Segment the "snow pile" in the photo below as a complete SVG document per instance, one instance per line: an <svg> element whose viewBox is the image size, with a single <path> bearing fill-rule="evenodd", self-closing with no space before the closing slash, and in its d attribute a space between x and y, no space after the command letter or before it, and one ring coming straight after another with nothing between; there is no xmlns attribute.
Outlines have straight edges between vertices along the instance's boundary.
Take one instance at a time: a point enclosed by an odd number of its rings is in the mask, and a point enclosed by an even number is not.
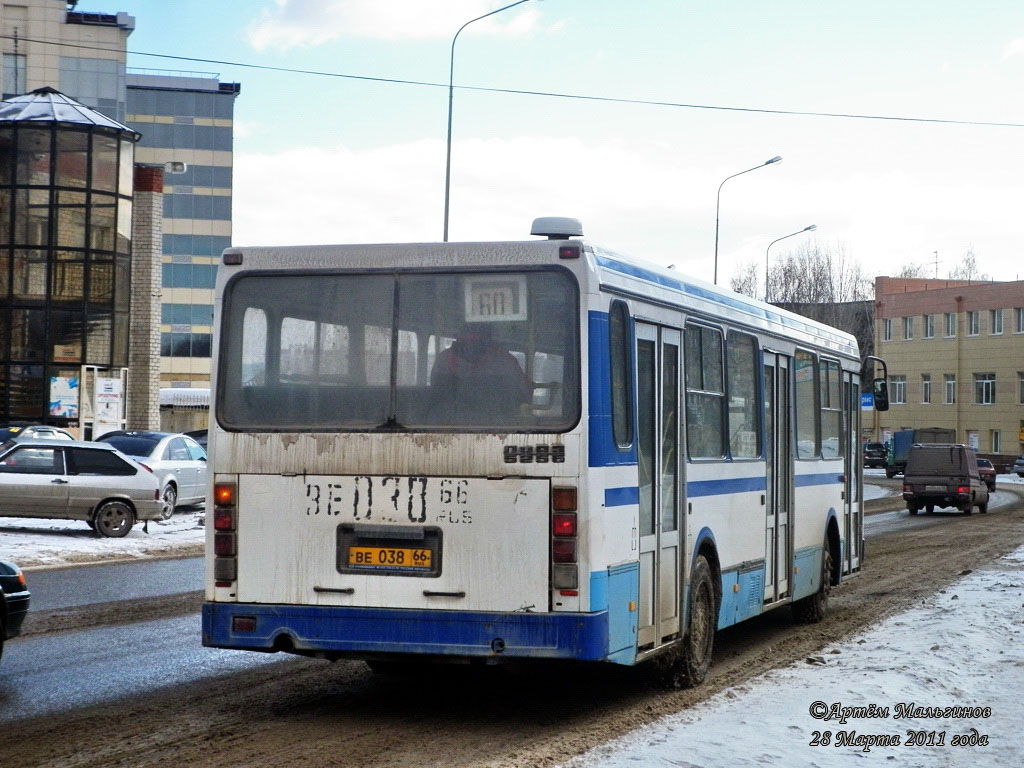
<svg viewBox="0 0 1024 768"><path fill-rule="evenodd" d="M203 509L187 507L177 512L169 521L149 521L147 534L142 524L136 524L124 538L100 538L83 521L29 518L0 517L0 557L14 562L23 568L39 566L52 567L75 563L147 558L180 554L201 554L204 540Z"/></svg>
<svg viewBox="0 0 1024 768"><path fill-rule="evenodd" d="M828 767L859 765L940 766L1024 765L1020 694L1024 687L1024 551L1023 547L982 571L973 573L913 609L801 663L777 670L594 750L568 763L574 768L632 768L654 766L701 768L775 765Z"/></svg>

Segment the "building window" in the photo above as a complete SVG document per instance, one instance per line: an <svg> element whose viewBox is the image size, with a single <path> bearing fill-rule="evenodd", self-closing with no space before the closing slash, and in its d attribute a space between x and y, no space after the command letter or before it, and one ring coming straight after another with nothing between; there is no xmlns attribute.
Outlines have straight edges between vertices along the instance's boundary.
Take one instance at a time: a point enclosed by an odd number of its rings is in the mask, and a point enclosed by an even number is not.
<svg viewBox="0 0 1024 768"><path fill-rule="evenodd" d="M990 310L990 333L996 335L1003 334L1003 310L1001 309Z"/></svg>
<svg viewBox="0 0 1024 768"><path fill-rule="evenodd" d="M1001 434L999 430L991 430L991 452L997 454L1001 452Z"/></svg>
<svg viewBox="0 0 1024 768"><path fill-rule="evenodd" d="M25 93L27 89L26 84L27 56L23 54L14 54L4 53L2 60L2 87L4 95L17 95Z"/></svg>
<svg viewBox="0 0 1024 768"><path fill-rule="evenodd" d="M945 335L947 337L956 337L957 321L957 313L945 313L945 322L946 326Z"/></svg>
<svg viewBox="0 0 1024 768"><path fill-rule="evenodd" d="M913 316L903 317L903 338L910 341L913 337Z"/></svg>
<svg viewBox="0 0 1024 768"><path fill-rule="evenodd" d="M977 311L968 311L967 316L967 333L972 336L980 334L980 313Z"/></svg>
<svg viewBox="0 0 1024 768"><path fill-rule="evenodd" d="M1015 308L1015 333L1024 333L1024 308Z"/></svg>
<svg viewBox="0 0 1024 768"><path fill-rule="evenodd" d="M889 385L890 402L893 404L906 404L906 375L891 375Z"/></svg>
<svg viewBox="0 0 1024 768"><path fill-rule="evenodd" d="M934 337L934 315L930 314L925 314L923 317L923 337L929 339Z"/></svg>
<svg viewBox="0 0 1024 768"><path fill-rule="evenodd" d="M955 374L944 374L945 394L945 404L956 404L956 378Z"/></svg>
<svg viewBox="0 0 1024 768"><path fill-rule="evenodd" d="M995 404L996 386L995 373L974 373L975 395L975 404Z"/></svg>
<svg viewBox="0 0 1024 768"><path fill-rule="evenodd" d="M927 404L931 403L932 394L931 389L932 383L930 374L921 374L921 401L923 404Z"/></svg>
<svg viewBox="0 0 1024 768"><path fill-rule="evenodd" d="M1024 372L1018 371L1018 404L1024 404Z"/></svg>
<svg viewBox="0 0 1024 768"><path fill-rule="evenodd" d="M892 320L887 318L883 320L883 341L891 341L892 337Z"/></svg>

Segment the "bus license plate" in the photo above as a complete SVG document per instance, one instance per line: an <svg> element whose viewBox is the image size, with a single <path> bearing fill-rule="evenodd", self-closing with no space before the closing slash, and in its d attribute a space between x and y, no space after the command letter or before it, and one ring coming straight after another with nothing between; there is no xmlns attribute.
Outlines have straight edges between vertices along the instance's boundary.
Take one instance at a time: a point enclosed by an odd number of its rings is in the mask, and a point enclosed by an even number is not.
<svg viewBox="0 0 1024 768"><path fill-rule="evenodd" d="M355 569L382 570L428 571L433 568L433 553L431 549L387 547L352 546L348 551L348 567Z"/></svg>

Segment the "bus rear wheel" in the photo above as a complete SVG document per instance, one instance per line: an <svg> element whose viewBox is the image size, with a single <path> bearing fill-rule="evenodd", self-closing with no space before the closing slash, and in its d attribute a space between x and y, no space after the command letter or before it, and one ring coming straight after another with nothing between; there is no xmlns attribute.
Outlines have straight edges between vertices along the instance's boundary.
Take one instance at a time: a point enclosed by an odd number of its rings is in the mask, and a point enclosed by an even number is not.
<svg viewBox="0 0 1024 768"><path fill-rule="evenodd" d="M832 586L832 554L826 538L823 550L819 590L814 594L792 604L792 610L795 618L799 621L805 623L817 623L823 620L827 612L828 604Z"/></svg>
<svg viewBox="0 0 1024 768"><path fill-rule="evenodd" d="M696 560L690 583L689 616L688 628L683 640L681 649L675 656L668 669L667 683L673 688L689 688L700 684L706 679L712 660L714 639L717 626L716 602L710 566L705 556L699 555Z"/></svg>

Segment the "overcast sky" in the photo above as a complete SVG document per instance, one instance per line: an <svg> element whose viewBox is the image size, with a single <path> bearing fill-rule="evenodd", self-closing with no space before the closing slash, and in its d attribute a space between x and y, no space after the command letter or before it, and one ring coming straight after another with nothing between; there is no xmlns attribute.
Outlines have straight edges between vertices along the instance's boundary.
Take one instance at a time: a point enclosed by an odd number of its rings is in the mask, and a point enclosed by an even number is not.
<svg viewBox="0 0 1024 768"><path fill-rule="evenodd" d="M1020 257L1024 169L1024 2L991 0L968 4L946 0L864 0L854 3L663 0L533 0L466 27L456 44L456 85L736 108L718 109L634 104L457 89L454 102L450 240L526 239L534 216L577 216L592 242L712 279L717 190L725 178L780 154L784 160L725 182L720 205L719 282L724 284L744 262L764 265L769 242L815 223L819 229L774 244L772 260L805 240L844 250L871 274L892 274L906 263L926 264L942 278L972 248L983 271L998 279L1024 278ZM128 66L211 72L242 85L235 112L234 244L241 245L440 240L442 236L448 69L452 35L465 22L505 4L496 0L81 0L78 10L132 13L137 19L128 50L436 84L442 87L368 81L130 55ZM1014 124L1019 127L777 114L743 110L774 110Z"/></svg>

